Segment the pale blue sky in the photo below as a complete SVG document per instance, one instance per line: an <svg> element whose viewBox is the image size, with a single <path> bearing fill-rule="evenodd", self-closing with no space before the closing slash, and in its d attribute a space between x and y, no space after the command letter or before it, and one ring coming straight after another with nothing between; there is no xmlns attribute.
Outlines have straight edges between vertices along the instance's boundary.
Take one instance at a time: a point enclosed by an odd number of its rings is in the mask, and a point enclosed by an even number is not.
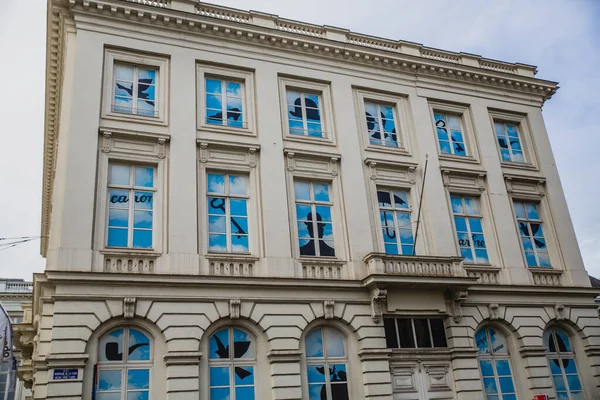
<svg viewBox="0 0 600 400"><path fill-rule="evenodd" d="M586 267L593 275L600 276L600 209L596 209L600 192L600 156L594 152L600 149L600 136L593 120L600 109L600 75L597 71L600 61L600 2L593 0L404 0L357 1L352 0L224 0L215 3L242 9L253 9L307 22L337 26L372 35L418 42L431 47L473 53L496 59L538 65L540 78L559 81L561 89L543 108L546 124ZM0 86L5 94L0 99L0 172L0 237L27 236L39 235L44 102L45 22L45 0L0 0ZM43 271L44 261L39 255L39 241L0 252L0 276L31 279L31 273Z"/></svg>

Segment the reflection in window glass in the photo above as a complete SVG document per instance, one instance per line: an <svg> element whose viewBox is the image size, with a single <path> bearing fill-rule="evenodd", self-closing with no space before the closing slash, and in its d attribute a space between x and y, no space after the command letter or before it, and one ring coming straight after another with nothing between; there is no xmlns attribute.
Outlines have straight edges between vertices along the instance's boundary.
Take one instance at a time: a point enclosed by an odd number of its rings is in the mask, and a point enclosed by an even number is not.
<svg viewBox="0 0 600 400"><path fill-rule="evenodd" d="M481 375L483 380L484 392L487 400L512 400L516 399L516 393L512 376L506 339L501 333L490 327L486 327L477 331L475 335L475 340L478 351L478 356Z"/></svg>
<svg viewBox="0 0 600 400"><path fill-rule="evenodd" d="M583 390L576 366L575 357L568 335L560 329L556 328L549 328L544 333L544 341L545 347L555 390L559 399L574 400L584 399Z"/></svg>
<svg viewBox="0 0 600 400"><path fill-rule="evenodd" d="M538 211L538 204L534 203L524 202L515 200L513 203L517 221L518 228L528 267L551 267L546 240L542 228L543 222Z"/></svg>
<svg viewBox="0 0 600 400"><path fill-rule="evenodd" d="M115 63L114 68L114 81L112 111L117 113L134 114L145 116L157 116L158 114L155 108L156 98L156 78L158 74L157 70L128 65L126 64Z"/></svg>
<svg viewBox="0 0 600 400"><path fill-rule="evenodd" d="M254 376L256 355L254 339L246 332L238 328L228 327L215 332L209 339L209 372L210 400L253 400L255 396L255 380Z"/></svg>
<svg viewBox="0 0 600 400"><path fill-rule="evenodd" d="M321 98L320 94L302 92L289 89L286 92L286 102L289 132L291 135L300 135L320 138L325 137L321 116Z"/></svg>
<svg viewBox="0 0 600 400"><path fill-rule="evenodd" d="M155 168L151 167L120 164L109 164L108 197L107 246L113 247L149 249L153 247L153 231L154 211L153 202L155 191L154 182Z"/></svg>
<svg viewBox="0 0 600 400"><path fill-rule="evenodd" d="M231 81L215 78L205 78L205 116L207 124L218 125L224 125L237 128L243 128L247 125L244 119L243 94L243 84L240 82Z"/></svg>
<svg viewBox="0 0 600 400"><path fill-rule="evenodd" d="M378 188L377 194L382 232L385 250L386 254L398 254L413 255L414 245L411 217L411 212L408 199L408 192L403 190L381 189Z"/></svg>
<svg viewBox="0 0 600 400"><path fill-rule="evenodd" d="M208 233L209 245L209 251L214 252L245 253L249 253L249 232L247 203L249 199L247 192L247 176L234 175L230 174L208 173L207 178Z"/></svg>
<svg viewBox="0 0 600 400"><path fill-rule="evenodd" d="M440 150L443 154L451 154L463 156L467 156L465 142L461 125L461 117L459 116L435 112L434 115L436 129Z"/></svg>
<svg viewBox="0 0 600 400"><path fill-rule="evenodd" d="M446 348L447 344L444 325L442 318L398 318L386 317L384 321L387 348Z"/></svg>
<svg viewBox="0 0 600 400"><path fill-rule="evenodd" d="M489 260L485 242L482 224L482 217L479 208L478 199L471 197L464 197L452 195L451 202L457 238L461 254L464 263L473 264L489 264Z"/></svg>
<svg viewBox="0 0 600 400"><path fill-rule="evenodd" d="M497 139L500 149L501 157L502 161L525 163L525 160L517 125L510 123L495 122L494 127Z"/></svg>
<svg viewBox="0 0 600 400"><path fill-rule="evenodd" d="M394 113L394 107L390 105L379 104L370 102L365 102L365 108L367 129L370 144L391 147L399 147L398 137Z"/></svg>
<svg viewBox="0 0 600 400"><path fill-rule="evenodd" d="M96 398L103 399L127 400L132 399L148 399L150 388L151 354L151 343L149 338L146 334L135 328L126 327L116 329L105 334L99 339L98 346L99 355L98 360L97 380L94 389Z"/></svg>
<svg viewBox="0 0 600 400"><path fill-rule="evenodd" d="M335 256L335 249L333 233L333 229L332 214L331 210L333 205L330 199L329 184L306 181L294 181L296 213L300 255L304 256L331 257ZM315 231L317 235L315 238Z"/></svg>
<svg viewBox="0 0 600 400"><path fill-rule="evenodd" d="M305 340L308 387L310 400L349 400L348 385L347 361L345 349L345 341L343 335L336 329L329 327L318 327L309 332Z"/></svg>

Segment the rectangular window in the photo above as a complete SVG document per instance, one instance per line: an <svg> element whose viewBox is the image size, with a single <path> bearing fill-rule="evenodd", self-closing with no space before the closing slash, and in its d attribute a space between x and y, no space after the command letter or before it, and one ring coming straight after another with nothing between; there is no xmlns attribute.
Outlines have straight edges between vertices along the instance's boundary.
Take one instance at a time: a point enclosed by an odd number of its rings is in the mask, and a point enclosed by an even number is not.
<svg viewBox="0 0 600 400"><path fill-rule="evenodd" d="M551 267L546 241L543 233L542 226L543 222L539 214L538 205L535 203L518 201L514 200L514 207L519 231L528 267Z"/></svg>
<svg viewBox="0 0 600 400"><path fill-rule="evenodd" d="M333 233L332 212L332 203L330 199L330 194L329 185L325 183L321 183L305 181L294 181L296 211L300 256L335 257L335 250ZM317 237L314 236L316 231Z"/></svg>
<svg viewBox="0 0 600 400"><path fill-rule="evenodd" d="M158 116L156 109L156 80L158 73L157 68L146 68L120 63L114 63L114 87L112 108L112 112L145 116Z"/></svg>
<svg viewBox="0 0 600 400"><path fill-rule="evenodd" d="M377 194L382 231L385 250L386 254L396 254L413 255L414 242L411 219L411 212L408 200L408 192L400 190L377 189Z"/></svg>
<svg viewBox="0 0 600 400"><path fill-rule="evenodd" d="M370 144L391 147L399 147L396 123L394 113L394 107L390 105L381 104L365 101L364 107L365 107L367 129Z"/></svg>
<svg viewBox="0 0 600 400"><path fill-rule="evenodd" d="M458 242L461 254L464 259L464 263L473 264L489 264L489 258L487 253L482 224L482 217L479 208L478 199L470 197L463 197L452 195L451 202Z"/></svg>
<svg viewBox="0 0 600 400"><path fill-rule="evenodd" d="M249 253L248 215L247 208L249 198L247 185L248 177L228 174L209 173L207 181L208 224L209 242L209 251L214 252L243 253Z"/></svg>
<svg viewBox="0 0 600 400"><path fill-rule="evenodd" d="M299 135L322 138L325 136L321 119L321 94L302 92L296 90L286 89L286 96L287 112L289 128L289 133L295 135Z"/></svg>
<svg viewBox="0 0 600 400"><path fill-rule="evenodd" d="M384 327L386 338L387 348L446 348L447 344L444 324L441 318L390 318L384 318Z"/></svg>
<svg viewBox="0 0 600 400"><path fill-rule="evenodd" d="M206 105L205 116L207 124L218 125L223 125L238 128L246 128L247 124L244 117L243 95L244 85L242 82L207 77L205 80L205 95Z"/></svg>
<svg viewBox="0 0 600 400"><path fill-rule="evenodd" d="M461 116L455 115L435 112L434 114L435 124L439 142L440 150L443 154L450 154L463 156L467 155L461 120Z"/></svg>
<svg viewBox="0 0 600 400"><path fill-rule="evenodd" d="M525 161L519 133L518 126L513 123L498 122L494 121L494 127L500 150L502 161L524 163Z"/></svg>
<svg viewBox="0 0 600 400"><path fill-rule="evenodd" d="M110 164L108 186L108 210L107 247L149 249L153 248L153 234L154 218L153 201L156 190L155 185L155 167L121 164Z"/></svg>

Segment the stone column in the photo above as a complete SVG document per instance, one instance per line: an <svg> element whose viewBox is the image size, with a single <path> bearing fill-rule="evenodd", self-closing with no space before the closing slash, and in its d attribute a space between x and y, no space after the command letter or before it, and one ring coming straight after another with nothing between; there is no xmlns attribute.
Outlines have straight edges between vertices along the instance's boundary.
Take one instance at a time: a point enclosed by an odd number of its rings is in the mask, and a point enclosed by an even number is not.
<svg viewBox="0 0 600 400"><path fill-rule="evenodd" d="M166 384L166 395L168 400L197 400L199 397L199 366L202 355L202 352L169 352L164 356L165 364L167 369Z"/></svg>
<svg viewBox="0 0 600 400"><path fill-rule="evenodd" d="M300 361L302 353L296 350L271 350L267 355L270 364L271 376L272 400L302 400L302 384L300 366Z"/></svg>

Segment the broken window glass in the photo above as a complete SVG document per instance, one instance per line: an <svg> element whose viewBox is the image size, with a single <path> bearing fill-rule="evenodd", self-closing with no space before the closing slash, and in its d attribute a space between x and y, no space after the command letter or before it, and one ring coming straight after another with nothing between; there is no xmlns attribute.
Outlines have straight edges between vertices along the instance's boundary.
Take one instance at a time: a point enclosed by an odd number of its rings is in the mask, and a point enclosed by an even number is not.
<svg viewBox="0 0 600 400"><path fill-rule="evenodd" d="M329 185L325 183L321 183L305 181L294 181L297 225L300 255L303 256L331 257L335 256L335 250L333 234L333 226L331 209L332 205L329 192ZM315 238L315 231L317 235Z"/></svg>
<svg viewBox="0 0 600 400"><path fill-rule="evenodd" d="M411 217L411 212L408 200L408 194L406 191L381 188L377 190L377 194L384 246L386 254L398 254L413 255L414 244Z"/></svg>
<svg viewBox="0 0 600 400"><path fill-rule="evenodd" d="M552 376L553 383L559 399L583 399L583 390L578 372L574 354L569 337L564 331L555 327L547 329L544 333L544 342Z"/></svg>
<svg viewBox="0 0 600 400"><path fill-rule="evenodd" d="M453 213L458 243L463 262L469 264L489 264L489 259L485 242L482 224L482 217L479 208L478 199L471 197L464 197L453 195L451 197L451 204Z"/></svg>
<svg viewBox="0 0 600 400"><path fill-rule="evenodd" d="M345 348L345 341L342 333L333 328L327 327L318 327L308 333L305 340L307 371L307 376L310 400L349 400L347 377L347 362Z"/></svg>
<svg viewBox="0 0 600 400"><path fill-rule="evenodd" d="M390 105L381 104L369 102L365 102L365 108L367 129L370 144L391 147L399 147L398 137L395 119L394 107Z"/></svg>
<svg viewBox="0 0 600 400"><path fill-rule="evenodd" d="M525 160L517 125L513 123L498 122L494 122L494 128L498 142L502 161L525 163Z"/></svg>
<svg viewBox="0 0 600 400"><path fill-rule="evenodd" d="M207 77L205 80L205 116L207 124L218 125L223 125L238 128L242 128L246 127L246 123L244 119L243 104L243 83L239 82Z"/></svg>
<svg viewBox="0 0 600 400"><path fill-rule="evenodd" d="M524 202L515 200L513 203L519 232L527 264L530 267L551 267L550 260L547 246L542 227L543 222L538 211L538 204L529 202Z"/></svg>
<svg viewBox="0 0 600 400"><path fill-rule="evenodd" d="M475 335L475 340L478 351L478 355L480 370L482 378L486 400L516 400L516 393L511 371L508 349L505 336L492 327L484 327L477 331Z"/></svg>
<svg viewBox="0 0 600 400"><path fill-rule="evenodd" d="M115 63L114 70L114 82L112 111L119 113L134 114L146 116L156 116L155 106L156 98L156 80L157 70L139 67L125 64Z"/></svg>
<svg viewBox="0 0 600 400"><path fill-rule="evenodd" d="M152 248L153 240L153 217L154 177L155 169L151 167L116 164L109 164L107 245L111 247L136 248Z"/></svg>
<svg viewBox="0 0 600 400"><path fill-rule="evenodd" d="M466 149L461 122L461 116L435 112L434 115L435 124L440 148L440 151L445 154L452 154L462 156L467 156Z"/></svg>
<svg viewBox="0 0 600 400"><path fill-rule="evenodd" d="M249 253L249 233L247 204L248 200L247 189L247 177L230 174L208 173L207 178L207 191L209 251L214 252Z"/></svg>
<svg viewBox="0 0 600 400"><path fill-rule="evenodd" d="M238 328L228 327L215 332L209 339L209 370L210 400L228 399L233 400L253 400L255 396L255 382L254 375L256 355L253 338L246 332Z"/></svg>

